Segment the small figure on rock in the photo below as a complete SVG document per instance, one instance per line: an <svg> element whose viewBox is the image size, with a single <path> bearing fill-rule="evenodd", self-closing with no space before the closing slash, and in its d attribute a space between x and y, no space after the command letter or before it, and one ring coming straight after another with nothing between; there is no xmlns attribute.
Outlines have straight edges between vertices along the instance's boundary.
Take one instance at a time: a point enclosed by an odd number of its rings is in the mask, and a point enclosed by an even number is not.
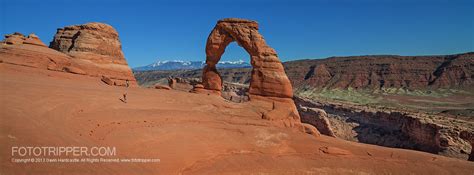
<svg viewBox="0 0 474 175"><path fill-rule="evenodd" d="M123 95L123 100L121 100L125 103L127 103L127 93L126 91Z"/></svg>
<svg viewBox="0 0 474 175"><path fill-rule="evenodd" d="M124 94L123 92L123 100L121 100L125 103L127 103L127 93L129 85L129 80L126 80L125 85L126 89Z"/></svg>

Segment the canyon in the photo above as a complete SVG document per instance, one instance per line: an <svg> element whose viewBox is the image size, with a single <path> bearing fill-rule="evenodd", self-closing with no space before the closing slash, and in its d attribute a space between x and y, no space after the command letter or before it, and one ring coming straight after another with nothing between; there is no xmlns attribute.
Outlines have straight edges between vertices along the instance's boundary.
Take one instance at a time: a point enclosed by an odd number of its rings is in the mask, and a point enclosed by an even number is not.
<svg viewBox="0 0 474 175"><path fill-rule="evenodd" d="M342 103L315 102L304 98L295 98L295 103L299 105L300 116L302 114L302 122L311 123L319 129L318 124L324 123L324 127L329 128L334 137L342 138L347 140L390 147L418 150L466 160L472 160L472 139L464 136L462 133L473 133L474 126L472 122L468 121L452 119L437 115L431 115L415 112L410 112L391 109L376 109L364 106L353 105ZM301 109L302 108L309 108L322 109L330 115L323 117L329 122L314 121L310 121L317 116Z"/></svg>

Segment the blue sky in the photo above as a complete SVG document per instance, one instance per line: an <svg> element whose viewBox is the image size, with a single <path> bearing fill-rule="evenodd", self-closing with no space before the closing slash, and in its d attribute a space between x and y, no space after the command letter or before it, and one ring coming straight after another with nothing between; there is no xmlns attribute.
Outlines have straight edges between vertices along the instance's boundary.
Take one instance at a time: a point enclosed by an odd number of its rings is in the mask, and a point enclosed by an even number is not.
<svg viewBox="0 0 474 175"><path fill-rule="evenodd" d="M282 61L307 58L321 58L336 56L386 54L409 55L427 55L450 54L474 51L474 1L450 0L326 0L301 1L261 0L227 1L223 0L181 1L108 0L104 1L92 0L65 0L61 1L45 0L0 0L0 34L5 35L17 31L25 34L36 33L46 44L51 41L57 29L64 26L92 22L103 22L112 25L119 33L124 53L131 67L146 65L158 60L205 60L205 45L207 37L217 21L222 18L233 17L245 18L259 21L260 31L269 45L277 51ZM222 60L242 60L249 61L248 54L234 43L227 48Z"/></svg>

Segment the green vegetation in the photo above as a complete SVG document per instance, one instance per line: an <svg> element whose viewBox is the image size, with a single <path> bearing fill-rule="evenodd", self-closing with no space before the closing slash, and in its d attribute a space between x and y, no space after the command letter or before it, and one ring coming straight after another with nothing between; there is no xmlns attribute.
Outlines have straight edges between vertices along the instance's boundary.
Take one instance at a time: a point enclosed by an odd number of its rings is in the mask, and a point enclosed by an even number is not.
<svg viewBox="0 0 474 175"><path fill-rule="evenodd" d="M359 91L351 89L344 90L340 89L331 89L333 90L326 89L318 90L314 89L310 90L311 89L307 89L305 90L297 91L296 94L303 97L314 99L322 99L330 101L342 101L347 102L364 105L378 103L382 98L373 95L369 93L363 91Z"/></svg>
<svg viewBox="0 0 474 175"><path fill-rule="evenodd" d="M458 94L474 95L472 93L464 90L452 89L446 89L426 90L410 90L403 88L384 88L380 90L375 90L372 92L376 94L389 95L401 95L412 96L431 97L440 98L452 96Z"/></svg>
<svg viewBox="0 0 474 175"><path fill-rule="evenodd" d="M317 101L340 102L373 107L386 107L400 109L409 109L434 114L443 111L465 111L474 109L474 104L471 102L474 101L474 92L470 91L454 89L419 90L409 90L401 88L391 88L376 90L370 90L366 89L362 90L358 90L350 88L346 89L318 89L310 87L304 87L296 90L295 95L306 98L312 99Z"/></svg>
<svg viewBox="0 0 474 175"><path fill-rule="evenodd" d="M151 87L155 85L155 84L168 85L168 80L165 78L161 78L161 79L150 81L148 81L142 84L140 84L140 86L145 87Z"/></svg>

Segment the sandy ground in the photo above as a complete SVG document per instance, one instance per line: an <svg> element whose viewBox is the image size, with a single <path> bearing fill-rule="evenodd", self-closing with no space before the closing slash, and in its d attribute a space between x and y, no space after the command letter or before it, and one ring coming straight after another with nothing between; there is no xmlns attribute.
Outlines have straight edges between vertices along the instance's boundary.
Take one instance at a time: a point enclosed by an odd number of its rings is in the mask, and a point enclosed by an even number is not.
<svg viewBox="0 0 474 175"><path fill-rule="evenodd" d="M128 104L118 100L126 88L108 86L100 82L98 78L62 73L0 63L0 101L0 174L235 174L419 174L474 174L474 163L416 151L389 148L346 141L323 136L317 137L283 128L273 127L268 121L261 119L260 115L250 103L231 103L219 97L171 90L162 90L139 88L128 88ZM117 155L108 158L158 158L161 162L149 163L13 163L11 149L15 146L115 146Z"/></svg>

